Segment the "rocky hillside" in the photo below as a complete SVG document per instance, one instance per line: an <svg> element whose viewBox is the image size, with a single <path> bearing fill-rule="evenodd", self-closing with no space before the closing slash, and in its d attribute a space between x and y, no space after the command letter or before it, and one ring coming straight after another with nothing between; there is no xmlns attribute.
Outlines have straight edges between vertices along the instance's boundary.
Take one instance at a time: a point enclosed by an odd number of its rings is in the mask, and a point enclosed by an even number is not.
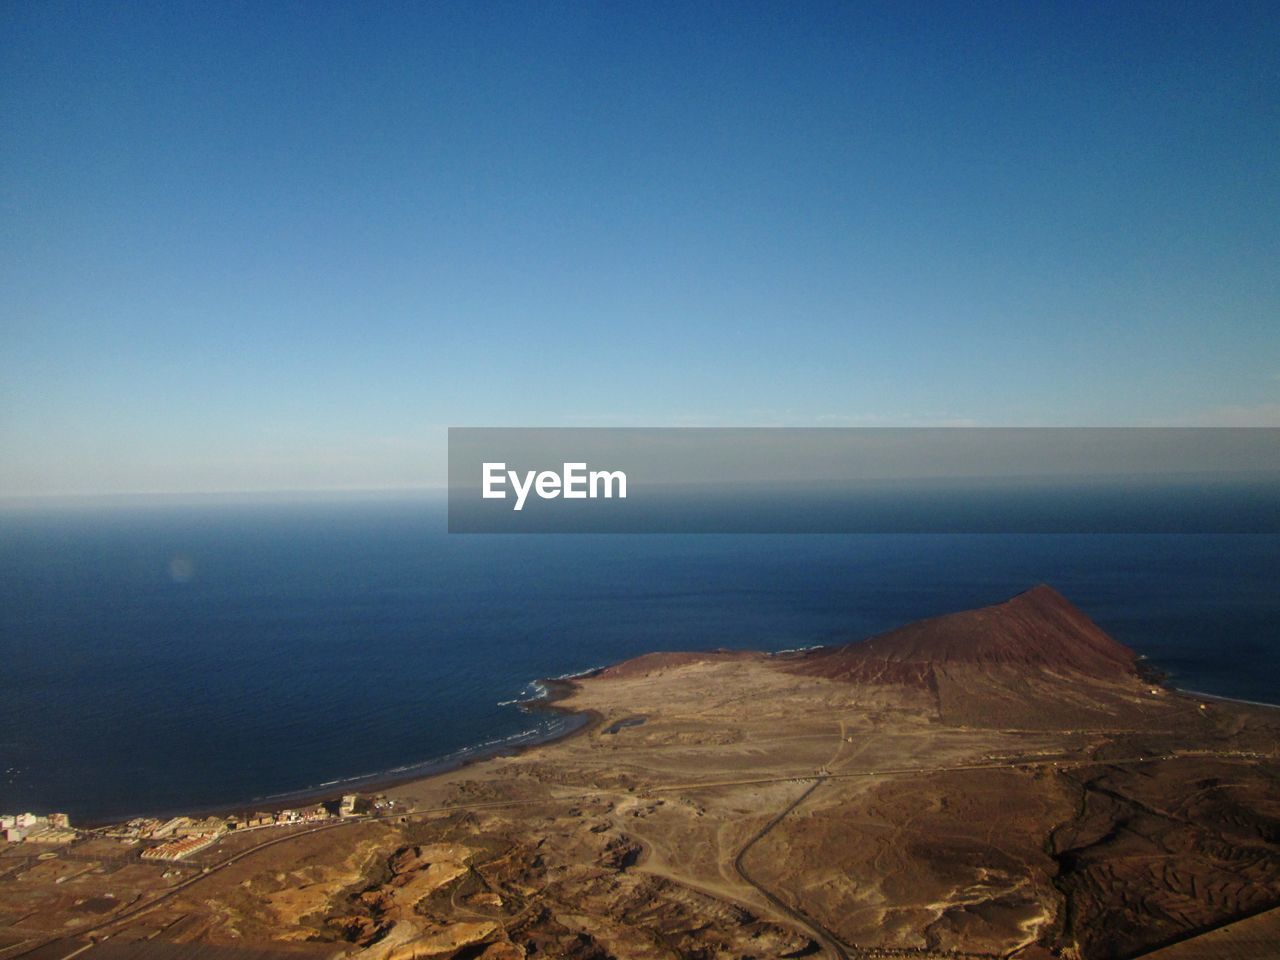
<svg viewBox="0 0 1280 960"><path fill-rule="evenodd" d="M838 647L815 650L798 659L792 669L805 674L864 682L927 683L933 668L959 665L1044 672L1081 674L1103 680L1136 675L1136 654L1113 639L1066 599L1048 585L1039 585L1000 604L915 622L867 640Z"/></svg>

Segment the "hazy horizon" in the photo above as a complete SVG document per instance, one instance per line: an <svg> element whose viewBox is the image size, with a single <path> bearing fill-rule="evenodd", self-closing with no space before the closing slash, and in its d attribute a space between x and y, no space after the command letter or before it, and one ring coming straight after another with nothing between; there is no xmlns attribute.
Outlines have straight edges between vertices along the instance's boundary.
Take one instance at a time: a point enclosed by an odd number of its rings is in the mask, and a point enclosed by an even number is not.
<svg viewBox="0 0 1280 960"><path fill-rule="evenodd" d="M1280 424L1280 184L1276 6L1240 4L902 6L895 4L564 6L404 6L8 5L1 14L0 114L8 134L1 152L0 496L399 488L443 483L447 426L1119 426Z"/></svg>

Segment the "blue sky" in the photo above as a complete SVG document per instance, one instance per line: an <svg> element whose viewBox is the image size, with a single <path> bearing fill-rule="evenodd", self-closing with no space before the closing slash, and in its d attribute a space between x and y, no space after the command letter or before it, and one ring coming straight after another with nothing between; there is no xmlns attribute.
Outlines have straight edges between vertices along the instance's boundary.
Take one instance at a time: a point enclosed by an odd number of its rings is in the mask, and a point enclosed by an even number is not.
<svg viewBox="0 0 1280 960"><path fill-rule="evenodd" d="M0 494L401 487L441 481L447 425L1056 425L1280 423L1280 9L1274 4L730 4L6 4L0 14Z"/></svg>

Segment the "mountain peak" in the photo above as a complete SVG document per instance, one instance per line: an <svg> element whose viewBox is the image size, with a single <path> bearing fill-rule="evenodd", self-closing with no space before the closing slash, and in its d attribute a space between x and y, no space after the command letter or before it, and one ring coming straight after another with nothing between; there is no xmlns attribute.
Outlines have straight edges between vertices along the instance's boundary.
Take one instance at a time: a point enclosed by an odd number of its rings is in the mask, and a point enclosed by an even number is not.
<svg viewBox="0 0 1280 960"><path fill-rule="evenodd" d="M966 664L981 667L1010 667L1033 671L1069 672L1104 678L1136 674L1136 654L1112 638L1052 587L1042 583L1001 603L918 621L857 643L815 651L796 666L802 672L835 678L866 679L879 678L907 683L922 677L933 667Z"/></svg>

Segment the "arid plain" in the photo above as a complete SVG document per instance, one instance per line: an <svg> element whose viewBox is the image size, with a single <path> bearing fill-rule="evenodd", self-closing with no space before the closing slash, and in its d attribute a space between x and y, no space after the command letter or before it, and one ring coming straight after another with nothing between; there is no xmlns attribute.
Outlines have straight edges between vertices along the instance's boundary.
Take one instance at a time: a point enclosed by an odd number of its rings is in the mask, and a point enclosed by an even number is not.
<svg viewBox="0 0 1280 960"><path fill-rule="evenodd" d="M352 955L373 960L424 958L916 957L1260 957L1280 954L1280 710L1180 695L1144 677L1137 659L1046 586L999 605L914 624L859 644L779 655L736 652L649 655L568 685L556 708L590 713L593 722L574 737L385 790L387 804L377 814L280 832L269 841L231 834L182 865L146 863L112 840L92 836L42 859L14 844L0 855L0 958L112 960Z"/></svg>

